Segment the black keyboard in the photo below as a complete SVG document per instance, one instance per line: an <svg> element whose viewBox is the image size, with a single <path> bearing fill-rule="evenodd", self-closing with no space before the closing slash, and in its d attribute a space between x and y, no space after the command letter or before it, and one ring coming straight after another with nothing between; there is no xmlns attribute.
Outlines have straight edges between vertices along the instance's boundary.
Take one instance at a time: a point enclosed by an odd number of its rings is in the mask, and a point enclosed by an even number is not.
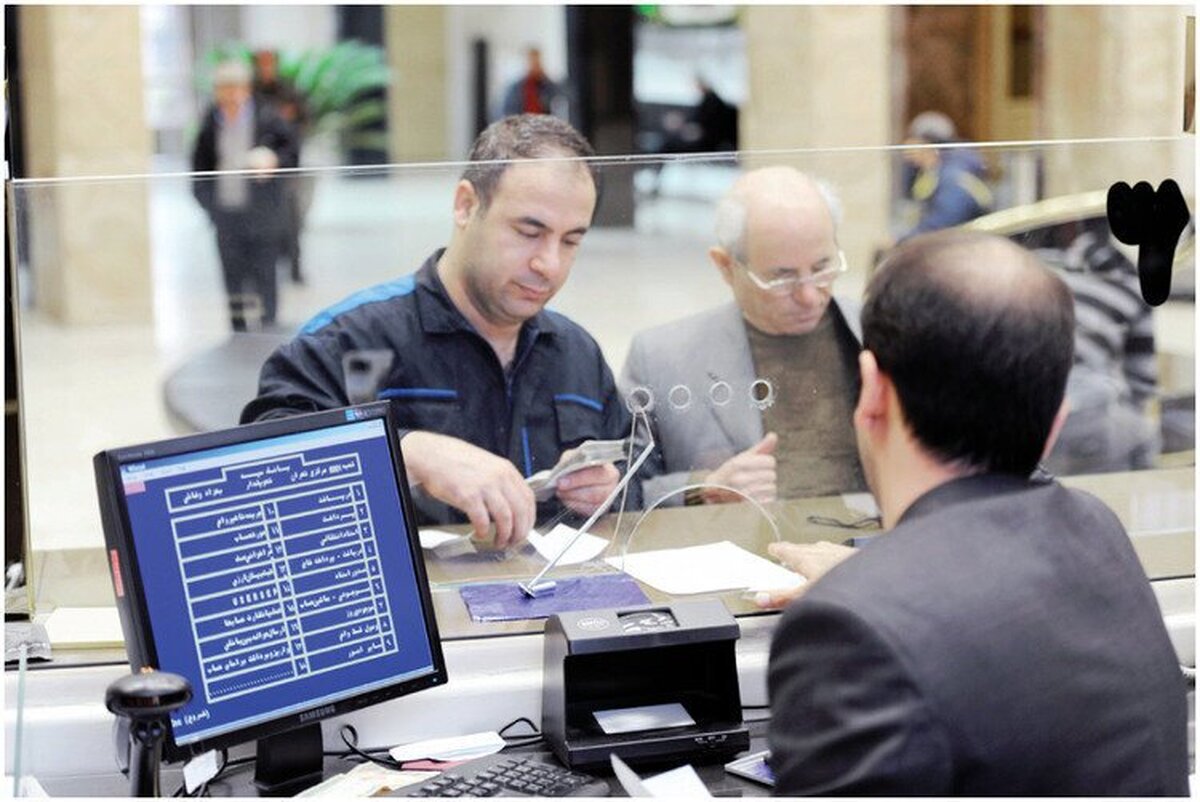
<svg viewBox="0 0 1200 802"><path fill-rule="evenodd" d="M606 781L594 777L574 772L561 766L532 758L496 754L477 759L455 767L420 785L400 792L412 797L446 797L527 796L550 797L575 796L608 796L610 792Z"/></svg>

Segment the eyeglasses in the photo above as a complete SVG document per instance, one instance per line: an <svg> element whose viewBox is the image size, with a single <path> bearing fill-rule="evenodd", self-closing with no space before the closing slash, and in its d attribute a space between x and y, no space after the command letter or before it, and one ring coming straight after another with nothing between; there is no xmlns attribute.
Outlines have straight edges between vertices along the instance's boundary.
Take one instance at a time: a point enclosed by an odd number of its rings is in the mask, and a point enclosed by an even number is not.
<svg viewBox="0 0 1200 802"><path fill-rule="evenodd" d="M843 252L838 250L830 265L808 275L802 275L799 270L792 268L781 268L773 271L781 277L765 281L738 259L738 263L742 266L751 280L759 289L773 293L786 294L794 292L798 287L813 286L819 289L828 289L838 277L849 269Z"/></svg>

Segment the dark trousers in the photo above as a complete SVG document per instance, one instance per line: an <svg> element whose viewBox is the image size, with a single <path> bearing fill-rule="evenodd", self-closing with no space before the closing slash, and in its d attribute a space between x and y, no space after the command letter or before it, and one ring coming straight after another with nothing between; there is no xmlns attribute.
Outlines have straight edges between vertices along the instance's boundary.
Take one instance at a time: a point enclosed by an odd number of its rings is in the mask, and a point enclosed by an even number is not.
<svg viewBox="0 0 1200 802"><path fill-rule="evenodd" d="M280 251L280 235L278 226L264 223L254 212L220 212L214 215L218 248L229 306L231 324L234 331L246 331L250 320L258 317L263 327L275 323L278 299L276 261Z"/></svg>

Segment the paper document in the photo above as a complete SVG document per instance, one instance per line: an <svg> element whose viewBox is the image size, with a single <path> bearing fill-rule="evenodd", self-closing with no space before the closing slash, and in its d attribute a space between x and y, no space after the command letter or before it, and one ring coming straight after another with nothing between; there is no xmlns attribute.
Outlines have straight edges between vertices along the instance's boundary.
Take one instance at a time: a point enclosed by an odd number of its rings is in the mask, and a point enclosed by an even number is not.
<svg viewBox="0 0 1200 802"><path fill-rule="evenodd" d="M52 648L98 648L121 647L125 644L118 612L115 607L59 607L49 614L44 625Z"/></svg>
<svg viewBox="0 0 1200 802"><path fill-rule="evenodd" d="M505 745L504 741L496 732L482 732L461 736L426 740L397 746L388 751L392 758L400 762L429 758L444 761L463 761L499 752Z"/></svg>
<svg viewBox="0 0 1200 802"><path fill-rule="evenodd" d="M716 543L698 546L633 553L627 554L623 559L619 556L609 558L605 561L639 580L665 593L681 595L744 589L753 590L773 590L791 588L805 583L805 578L727 541Z"/></svg>
<svg viewBox="0 0 1200 802"><path fill-rule="evenodd" d="M625 791L630 797L656 797L685 799L710 798L711 794L691 765L685 765L650 778L642 779L615 754L610 754L610 761L615 775Z"/></svg>
<svg viewBox="0 0 1200 802"><path fill-rule="evenodd" d="M341 799L353 797L372 797L383 791L389 791L430 779L439 772L419 771L399 771L388 769L373 763L362 763L349 771L335 775L318 784L299 793L295 797L329 797Z"/></svg>
<svg viewBox="0 0 1200 802"><path fill-rule="evenodd" d="M448 543L465 540L470 536L467 534L456 534L436 529L421 529L419 532L419 538L422 549L431 550Z"/></svg>
<svg viewBox="0 0 1200 802"><path fill-rule="evenodd" d="M668 703L664 704L606 710L597 710L592 713L601 728L606 734L617 734L680 726L694 726L695 722L681 703Z"/></svg>
<svg viewBox="0 0 1200 802"><path fill-rule="evenodd" d="M560 523L544 536L534 531L530 532L528 539L541 556L549 562L565 549L578 530L565 524ZM584 532L557 562L561 566L582 563L593 559L603 552L608 544L607 540Z"/></svg>

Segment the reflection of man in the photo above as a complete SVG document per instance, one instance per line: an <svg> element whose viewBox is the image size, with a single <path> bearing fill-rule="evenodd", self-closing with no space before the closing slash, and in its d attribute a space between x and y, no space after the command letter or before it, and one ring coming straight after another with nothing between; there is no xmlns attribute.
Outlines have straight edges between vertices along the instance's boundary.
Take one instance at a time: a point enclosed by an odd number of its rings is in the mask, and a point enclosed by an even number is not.
<svg viewBox="0 0 1200 802"><path fill-rule="evenodd" d="M717 242L708 255L733 291L734 302L638 334L633 340L620 381L624 394L643 386L651 391L664 474L643 482L649 503L692 483L728 486L762 501L829 494L864 488L850 421L857 390L857 310L832 296L832 284L846 266L836 238L835 205L828 190L791 167L769 167L744 174L717 206ZM688 496L688 502L723 502L737 497L710 486Z"/></svg>
<svg viewBox="0 0 1200 802"><path fill-rule="evenodd" d="M1127 534L1111 511L1091 495L1028 477L1064 419L1063 391L1071 364L1074 324L1070 291L1028 252L1001 238L956 232L927 235L900 246L871 280L863 313L862 392L853 418L862 460L889 532L828 572L785 611L773 638L768 677L772 717L769 738L779 794L920 795L1185 795L1188 790L1185 686L1158 607Z"/></svg>
<svg viewBox="0 0 1200 802"><path fill-rule="evenodd" d="M541 114L548 114L559 111L553 107L562 96L562 92L558 85L547 76L542 66L540 49L530 47L527 51L527 66L525 74L511 85L506 92L502 105L502 114L507 115L524 113Z"/></svg>
<svg viewBox="0 0 1200 802"><path fill-rule="evenodd" d="M1098 218L1081 224L1060 226L1062 243L1049 243L1037 253L1071 287L1076 306L1075 364L1066 385L1071 411L1055 449L1047 458L1046 467L1057 474L1089 473L1150 468L1160 449L1159 436L1147 412L1147 403L1157 394L1157 368L1152 310L1141 296L1137 267L1112 245L1106 219Z"/></svg>
<svg viewBox="0 0 1200 802"><path fill-rule="evenodd" d="M260 174L253 176L225 174L195 179L192 192L214 222L233 330L246 331L251 308L259 308L263 326L274 324L277 304L277 284L275 268L284 221L283 188L280 181L267 175L277 168L296 167L299 149L293 130L270 109L252 101L250 69L244 62L230 61L217 66L214 76L215 104L206 111L193 153L194 172L256 170Z"/></svg>
<svg viewBox="0 0 1200 802"><path fill-rule="evenodd" d="M448 247L432 254L415 274L363 291L315 316L296 338L271 356L262 369L258 397L243 410L243 422L350 404L342 358L379 348L395 355L379 386L377 398L390 399L405 432L401 442L409 477L435 499L464 513L482 538L494 523L498 546L522 539L535 521L535 500L523 477L554 465L563 451L589 439L627 436L628 414L617 396L613 379L595 341L575 323L542 308L565 283L597 202L594 177L587 164L563 158L593 156L591 147L569 124L548 115L509 117L488 127L473 144L469 164L454 192L453 233ZM575 512L590 513L617 483L617 469L607 464L578 471L558 484L557 499ZM446 519L447 509L426 505L425 519Z"/></svg>
<svg viewBox="0 0 1200 802"><path fill-rule="evenodd" d="M984 181L986 169L978 151L964 147L920 147L904 151L906 190L919 205L919 218L916 224L901 236L900 240L922 233L958 225L990 211L993 201L991 190ZM956 129L950 118L940 112L928 111L916 116L910 124L908 142L919 145L945 145L957 141Z"/></svg>

